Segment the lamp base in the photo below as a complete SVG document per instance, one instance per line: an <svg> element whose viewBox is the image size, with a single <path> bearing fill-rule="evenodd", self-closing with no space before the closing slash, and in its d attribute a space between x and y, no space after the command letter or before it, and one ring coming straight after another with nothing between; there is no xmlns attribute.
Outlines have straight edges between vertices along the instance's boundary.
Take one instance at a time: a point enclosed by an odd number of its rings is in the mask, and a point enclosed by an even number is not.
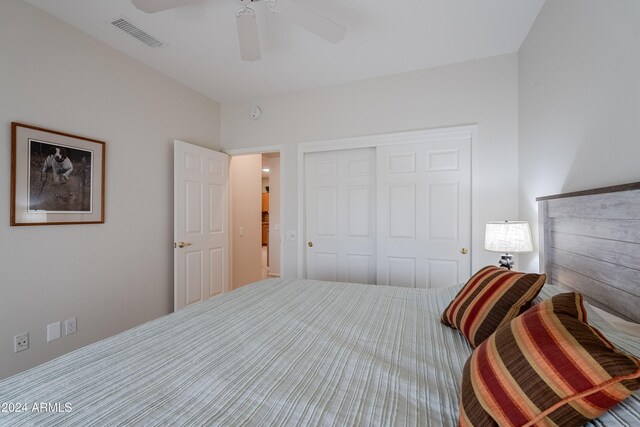
<svg viewBox="0 0 640 427"><path fill-rule="evenodd" d="M509 270L511 270L514 263L513 260L513 256L507 253L501 254L501 258L499 262L499 266L502 267L506 268Z"/></svg>

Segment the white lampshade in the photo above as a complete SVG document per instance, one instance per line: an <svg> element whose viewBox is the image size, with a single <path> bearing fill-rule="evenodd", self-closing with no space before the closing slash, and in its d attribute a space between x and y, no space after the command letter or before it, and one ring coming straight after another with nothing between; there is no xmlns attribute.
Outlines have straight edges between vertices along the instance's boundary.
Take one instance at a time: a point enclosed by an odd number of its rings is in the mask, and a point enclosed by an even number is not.
<svg viewBox="0 0 640 427"><path fill-rule="evenodd" d="M507 253L528 252L533 250L531 234L529 224L525 221L491 221L486 224L485 243L485 250L495 252Z"/></svg>

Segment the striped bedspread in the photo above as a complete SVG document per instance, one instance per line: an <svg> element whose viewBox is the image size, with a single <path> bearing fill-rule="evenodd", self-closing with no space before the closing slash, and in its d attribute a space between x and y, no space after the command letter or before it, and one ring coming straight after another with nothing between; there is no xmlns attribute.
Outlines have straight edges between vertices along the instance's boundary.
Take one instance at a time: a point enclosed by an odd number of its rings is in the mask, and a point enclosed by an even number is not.
<svg viewBox="0 0 640 427"><path fill-rule="evenodd" d="M217 426L457 426L459 385L462 369L471 349L458 332L443 326L439 321L440 314L460 287L425 290L289 279L274 279L260 282L156 320L63 356L45 364L0 382L0 402L24 405L24 412L0 413L0 425L93 426L139 425L150 426L210 425ZM639 420L637 400L625 408L624 419ZM611 416L604 425L636 425Z"/></svg>
<svg viewBox="0 0 640 427"><path fill-rule="evenodd" d="M286 279L274 279L260 282L156 320L63 356L50 362L0 382L0 401L28 404L27 412L0 415L0 424L14 426L38 424L47 426L136 425L211 425L230 426L271 425L376 426L457 425L460 372L471 350L460 334L439 324L440 313L456 293L457 288L434 291ZM32 412L31 404L41 402L59 404L50 412Z"/></svg>

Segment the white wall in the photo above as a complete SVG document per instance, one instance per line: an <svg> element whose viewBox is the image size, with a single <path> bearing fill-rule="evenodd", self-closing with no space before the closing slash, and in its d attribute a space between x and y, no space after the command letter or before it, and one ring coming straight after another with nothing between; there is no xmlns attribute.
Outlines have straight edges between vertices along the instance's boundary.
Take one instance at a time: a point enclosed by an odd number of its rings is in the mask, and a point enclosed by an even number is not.
<svg viewBox="0 0 640 427"><path fill-rule="evenodd" d="M517 56L513 54L368 80L332 87L222 105L222 140L224 149L233 149L283 144L286 163L282 163L282 173L288 180L281 184L286 203L283 215L282 233L286 236L286 230L297 230L298 183L297 170L297 144L301 142L478 123L480 131L479 152L479 224L490 220L513 219L517 217L517 118L518 110ZM283 239L284 249L283 275L291 277L297 275L297 242ZM483 252L474 255L473 268L498 261L496 254ZM263 113L259 120L250 119L251 105L261 105ZM473 232L473 239L483 239L484 230L477 226Z"/></svg>
<svg viewBox="0 0 640 427"><path fill-rule="evenodd" d="M262 209L261 187L262 181L262 154L252 154L231 157L230 164L230 182L231 216L230 226L231 232L232 279L232 289L237 288L246 284L261 280L262 274L261 266L262 246L262 219L261 215Z"/></svg>
<svg viewBox="0 0 640 427"><path fill-rule="evenodd" d="M605 186L640 181L640 144L636 127L640 116L640 3L636 0L547 0L519 52L519 205L521 217L536 225L532 231L537 241L537 209L535 197ZM521 255L521 262L531 270L538 270L537 252L526 256Z"/></svg>
<svg viewBox="0 0 640 427"><path fill-rule="evenodd" d="M218 104L52 17L44 12L19 0L1 0L0 8L0 170L3 174L0 184L0 270L2 274L0 281L0 379L74 349L170 312L173 306L172 193L172 142L175 138L214 148L219 147L220 108ZM82 225L27 227L9 227L11 120L106 141L106 223L102 225ZM64 320L77 315L79 331L75 334L46 344L45 324ZM31 349L17 354L13 353L13 335L29 331Z"/></svg>

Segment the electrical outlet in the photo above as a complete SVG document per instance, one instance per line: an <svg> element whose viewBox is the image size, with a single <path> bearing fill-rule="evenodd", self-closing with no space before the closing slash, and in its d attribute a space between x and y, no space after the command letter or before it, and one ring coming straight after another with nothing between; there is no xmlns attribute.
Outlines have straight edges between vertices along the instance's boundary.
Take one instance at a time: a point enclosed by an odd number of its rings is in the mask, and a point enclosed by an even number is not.
<svg viewBox="0 0 640 427"><path fill-rule="evenodd" d="M70 335L76 333L77 329L77 321L76 317L75 317L65 321L65 335Z"/></svg>
<svg viewBox="0 0 640 427"><path fill-rule="evenodd" d="M14 352L18 352L26 350L29 348L29 338L28 333L24 333L22 334L16 335L14 338Z"/></svg>

